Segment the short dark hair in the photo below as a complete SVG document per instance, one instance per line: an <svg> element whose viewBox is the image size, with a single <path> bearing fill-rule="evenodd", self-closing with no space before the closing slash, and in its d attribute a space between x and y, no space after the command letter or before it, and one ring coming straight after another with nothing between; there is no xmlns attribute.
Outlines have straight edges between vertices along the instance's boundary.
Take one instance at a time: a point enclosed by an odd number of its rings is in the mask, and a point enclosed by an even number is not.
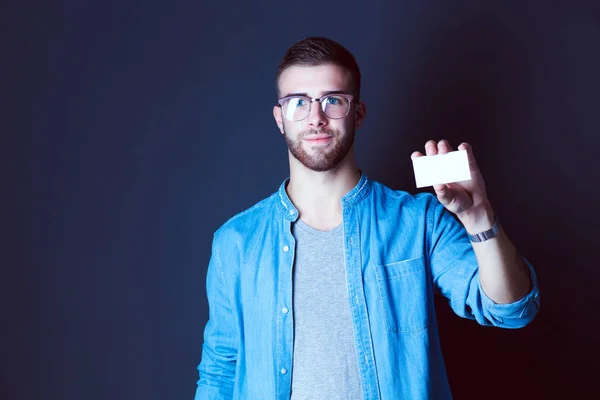
<svg viewBox="0 0 600 400"><path fill-rule="evenodd" d="M279 65L275 80L278 96L280 95L278 85L280 76L284 70L289 67L298 65L305 66L318 66L328 64L332 64L347 69L351 74L353 82L355 101L359 101L360 97L361 74L357 63L354 57L345 47L333 40L323 37L308 37L293 44L286 52Z"/></svg>

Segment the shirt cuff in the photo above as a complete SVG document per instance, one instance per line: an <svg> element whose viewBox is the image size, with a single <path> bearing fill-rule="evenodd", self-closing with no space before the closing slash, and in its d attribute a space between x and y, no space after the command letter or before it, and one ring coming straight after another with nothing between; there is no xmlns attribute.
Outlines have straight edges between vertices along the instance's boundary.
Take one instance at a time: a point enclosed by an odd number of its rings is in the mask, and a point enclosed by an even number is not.
<svg viewBox="0 0 600 400"><path fill-rule="evenodd" d="M533 318L533 317L539 308L539 291L537 283L537 277L533 268L529 261L522 257L522 259L529 268L532 287L528 294L527 294L522 298L512 303L504 304L498 304L486 295L481 286L481 282L478 282L481 298L483 308L487 310L496 317L499 317L500 320L507 318L511 319L516 318ZM536 306L532 307L530 303L532 303Z"/></svg>

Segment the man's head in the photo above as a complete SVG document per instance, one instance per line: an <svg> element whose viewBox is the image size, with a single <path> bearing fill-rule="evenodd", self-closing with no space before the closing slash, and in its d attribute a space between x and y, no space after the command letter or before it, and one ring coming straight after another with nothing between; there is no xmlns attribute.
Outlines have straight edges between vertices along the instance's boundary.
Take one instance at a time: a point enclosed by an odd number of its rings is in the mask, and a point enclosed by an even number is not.
<svg viewBox="0 0 600 400"><path fill-rule="evenodd" d="M351 74L352 82L352 91L355 97L356 102L360 101L361 74L357 63L353 55L345 48L340 44L330 39L323 37L310 37L299 41L292 45L286 52L279 65L276 76L276 82L278 97L282 97L279 82L282 72L292 66L318 66L330 64L341 67Z"/></svg>
<svg viewBox="0 0 600 400"><path fill-rule="evenodd" d="M359 102L360 90L360 71L352 54L339 44L327 38L314 37L302 40L290 47L280 63L276 81L279 100L273 111L276 122L281 132L285 137L291 155L307 168L316 171L328 171L338 166L346 157L352 148L354 140L354 132L362 123L365 113L365 105Z"/></svg>

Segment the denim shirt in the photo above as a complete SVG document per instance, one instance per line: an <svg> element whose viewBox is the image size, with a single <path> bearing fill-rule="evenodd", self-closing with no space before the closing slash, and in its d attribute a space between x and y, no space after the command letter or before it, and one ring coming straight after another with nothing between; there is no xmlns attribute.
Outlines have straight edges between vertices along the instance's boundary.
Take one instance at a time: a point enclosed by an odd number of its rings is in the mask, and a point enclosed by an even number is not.
<svg viewBox="0 0 600 400"><path fill-rule="evenodd" d="M433 294L438 293L447 298L452 309L458 316L474 320L482 325L509 328L523 327L533 319L539 307L539 293L534 272L528 261L533 288L525 297L511 304L497 304L483 293L479 280L477 260L464 228L430 192L414 195L388 188L362 174L359 183L341 199L344 236L344 253L354 338L364 399L450 399L451 395L442 356L435 316ZM196 399L289 399L291 389L293 342L292 268L294 264L295 244L290 225L298 219L298 211L291 202L285 190L289 177L273 195L227 221L215 232L207 275L207 295L209 303L209 319L205 328Z"/></svg>

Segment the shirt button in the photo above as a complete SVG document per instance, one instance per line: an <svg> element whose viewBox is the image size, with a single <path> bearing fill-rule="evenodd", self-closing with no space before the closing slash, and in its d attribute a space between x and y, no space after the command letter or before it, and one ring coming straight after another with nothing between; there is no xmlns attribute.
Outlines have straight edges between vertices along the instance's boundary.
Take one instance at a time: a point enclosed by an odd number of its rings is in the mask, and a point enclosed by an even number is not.
<svg viewBox="0 0 600 400"><path fill-rule="evenodd" d="M282 373L280 374L286 374L287 372L288 371L284 368L282 368L280 372Z"/></svg>
<svg viewBox="0 0 600 400"><path fill-rule="evenodd" d="M289 309L285 307L283 308L282 309L282 313L287 314L289 310L287 310Z"/></svg>
<svg viewBox="0 0 600 400"><path fill-rule="evenodd" d="M283 251L286 252L290 251L289 250L289 248L287 245L283 247Z"/></svg>

